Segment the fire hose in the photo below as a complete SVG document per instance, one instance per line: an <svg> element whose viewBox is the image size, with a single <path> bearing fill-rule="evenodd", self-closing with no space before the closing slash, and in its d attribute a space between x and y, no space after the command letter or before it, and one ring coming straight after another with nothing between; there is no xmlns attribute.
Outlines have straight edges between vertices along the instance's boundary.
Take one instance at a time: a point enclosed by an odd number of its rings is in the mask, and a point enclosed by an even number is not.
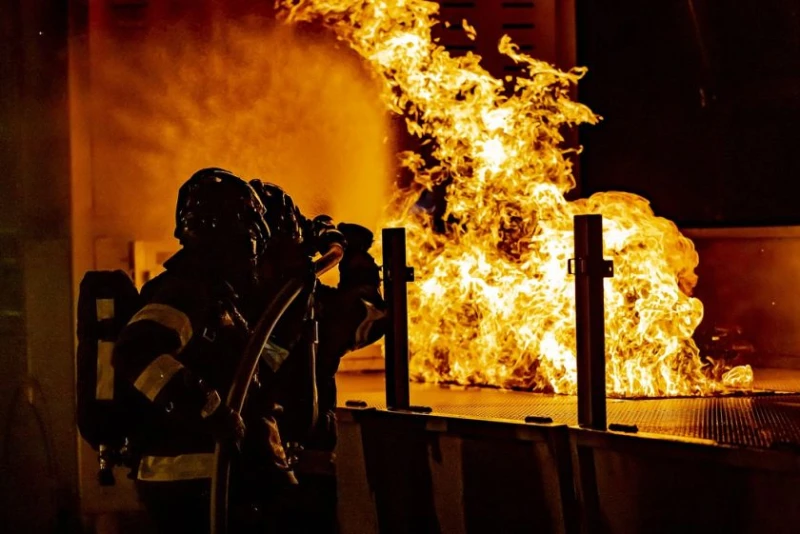
<svg viewBox="0 0 800 534"><path fill-rule="evenodd" d="M262 314L245 349L236 371L232 385L227 398L227 405L240 414L244 407L250 384L257 369L260 356L274 329L286 311L302 292L315 282L316 278L334 267L342 260L344 250L341 244L333 243L325 253L313 263L313 272L299 274L288 279ZM210 530L212 534L225 534L228 530L228 518L231 457L232 450L218 442L215 447L214 458L214 468L211 484ZM317 408L315 363L315 353L312 349L310 356L312 361L308 362L310 369L310 381L304 387L310 390L302 392L311 398L311 419L316 418Z"/></svg>

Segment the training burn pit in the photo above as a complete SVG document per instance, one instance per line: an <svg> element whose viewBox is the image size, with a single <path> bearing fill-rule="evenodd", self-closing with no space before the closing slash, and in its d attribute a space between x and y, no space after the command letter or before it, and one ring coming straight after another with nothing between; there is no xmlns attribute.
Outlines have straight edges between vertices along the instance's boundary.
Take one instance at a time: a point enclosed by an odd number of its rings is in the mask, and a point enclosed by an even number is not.
<svg viewBox="0 0 800 534"><path fill-rule="evenodd" d="M564 129L601 120L589 109L570 97L585 71L579 67L565 72L525 54L506 36L499 42L499 50L523 68L515 78L497 79L480 66L480 58L471 53L454 58L432 38L431 29L437 22L438 3L419 0L368 2L349 0L305 0L284 3L283 17L289 21L322 22L366 60L383 86L382 99L390 111L404 115L409 132L431 148L429 158L413 152L401 153L402 163L414 176L412 187L397 192L386 225L408 228L409 264L415 267L417 283L409 287L409 341L412 378L425 382L491 386L568 394L576 393L574 289L567 267L573 244L572 224L574 215L598 213L604 217L605 256L614 261L615 275L606 281L607 393L613 396L639 397L707 395L752 387L753 373L749 366L730 367L702 356L692 336L703 316L703 304L692 295L698 258L694 245L671 221L655 216L647 200L631 193L608 192L572 202L564 195L575 187L571 157L581 150L565 146ZM417 201L422 192L445 187L446 207L438 225L427 208ZM464 20L463 29L473 39L476 31Z"/></svg>

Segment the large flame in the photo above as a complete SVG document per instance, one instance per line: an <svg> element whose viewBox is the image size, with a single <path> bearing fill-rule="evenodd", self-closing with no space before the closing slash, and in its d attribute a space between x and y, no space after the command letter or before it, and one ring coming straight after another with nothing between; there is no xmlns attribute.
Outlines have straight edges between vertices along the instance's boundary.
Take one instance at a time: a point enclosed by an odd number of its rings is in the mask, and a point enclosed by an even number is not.
<svg viewBox="0 0 800 534"><path fill-rule="evenodd" d="M599 120L586 106L570 100L570 88L585 74L582 68L564 72L524 54L505 36L499 44L500 51L525 67L511 91L481 67L475 54L454 58L430 37L439 4L422 0L302 0L283 3L289 21L322 21L369 63L383 83L383 100L393 112L404 114L410 132L433 143L433 166L414 153L403 154L404 165L414 173L416 187L399 193L392 222L408 227L410 263L416 268L419 282L410 288L410 342L413 375L426 381L489 385L566 393L576 392L574 285L565 267L573 249L572 222L575 214L600 213L604 218L605 255L614 260L615 276L606 282L606 321L609 394L630 396L696 395L752 385L752 371L748 366L729 369L704 363L691 336L704 314L701 302L691 297L698 257L693 245L672 222L654 215L646 199L627 193L604 193L571 203L563 195L576 185L562 134L565 128ZM447 229L434 229L428 214L413 206L421 191L447 181ZM474 38L474 30L464 21L468 34Z"/></svg>

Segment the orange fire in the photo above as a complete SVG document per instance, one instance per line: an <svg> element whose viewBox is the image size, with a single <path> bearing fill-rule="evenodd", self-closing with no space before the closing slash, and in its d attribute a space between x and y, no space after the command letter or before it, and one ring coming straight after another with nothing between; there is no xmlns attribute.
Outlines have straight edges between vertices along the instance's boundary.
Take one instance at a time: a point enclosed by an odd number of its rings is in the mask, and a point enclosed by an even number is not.
<svg viewBox="0 0 800 534"><path fill-rule="evenodd" d="M402 153L403 164L415 174L415 187L397 193L390 224L408 227L409 263L416 268L418 282L409 289L411 374L424 381L501 386L562 393L576 392L574 285L566 267L573 250L572 222L574 214L601 213L604 218L605 255L614 261L615 277L606 280L607 390L613 396L667 396L704 394L753 385L750 366L727 369L703 362L692 336L704 313L701 301L691 297L698 257L693 245L672 222L654 215L647 200L629 193L603 193L571 203L563 195L576 185L561 133L567 127L599 120L587 107L570 99L569 92L586 71L577 67L566 73L524 54L505 36L499 44L500 51L525 67L511 92L479 65L480 57L470 54L455 59L431 38L431 27L437 23L438 3L421 0L298 0L282 2L288 21L322 21L367 61L383 84L383 100L390 110L404 115L410 133L433 141L434 166L428 166L418 154ZM427 215L412 206L422 190L449 179L445 233L435 232ZM476 32L465 21L464 28L473 39Z"/></svg>

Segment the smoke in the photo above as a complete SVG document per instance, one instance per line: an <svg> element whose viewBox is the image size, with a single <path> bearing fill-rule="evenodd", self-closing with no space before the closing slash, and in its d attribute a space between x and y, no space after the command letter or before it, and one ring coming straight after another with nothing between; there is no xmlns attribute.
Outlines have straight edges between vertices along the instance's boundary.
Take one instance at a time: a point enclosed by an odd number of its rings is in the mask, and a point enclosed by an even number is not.
<svg viewBox="0 0 800 534"><path fill-rule="evenodd" d="M137 40L99 37L91 52L94 200L100 227L106 235L140 239L163 239L172 235L175 200L178 188L195 170L210 166L223 167L245 178L260 178L286 188L307 216L325 212L336 218L376 227L386 200L392 168L392 145L387 114L378 97L379 90L354 52L338 46L329 34L307 28L290 27L255 19L204 31L187 25L152 31Z"/></svg>

